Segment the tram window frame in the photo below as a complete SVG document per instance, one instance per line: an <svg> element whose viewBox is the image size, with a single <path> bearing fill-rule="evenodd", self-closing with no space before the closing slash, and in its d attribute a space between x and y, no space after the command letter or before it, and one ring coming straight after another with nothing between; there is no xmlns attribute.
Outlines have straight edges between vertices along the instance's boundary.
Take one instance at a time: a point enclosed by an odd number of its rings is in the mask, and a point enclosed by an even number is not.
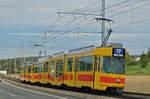
<svg viewBox="0 0 150 99"><path fill-rule="evenodd" d="M34 67L31 67L31 72L34 73Z"/></svg>
<svg viewBox="0 0 150 99"><path fill-rule="evenodd" d="M111 73L112 57L111 56L104 56L102 57L102 68L101 70L103 73ZM109 59L106 59L104 60L104 58L109 58ZM105 67L105 70L104 70L104 67ZM108 66L107 68L106 66ZM105 62L104 61L105 61ZM106 62L107 61L107 62ZM109 62L108 61L109 61ZM107 63L107 64L106 64ZM108 63L109 63L109 64ZM105 65L105 66L104 66ZM109 67L109 68L108 68Z"/></svg>
<svg viewBox="0 0 150 99"><path fill-rule="evenodd" d="M98 56L94 56L94 70L95 68L94 72L97 72L98 58Z"/></svg>
<svg viewBox="0 0 150 99"><path fill-rule="evenodd" d="M73 58L68 58L67 65L67 72L72 72L73 66Z"/></svg>
<svg viewBox="0 0 150 99"><path fill-rule="evenodd" d="M76 72L80 69L78 68L79 66L79 58L74 58L74 71Z"/></svg>
<svg viewBox="0 0 150 99"><path fill-rule="evenodd" d="M79 57L79 72L89 72L93 71L93 56L82 56L84 57ZM90 67L90 68L89 69L89 67Z"/></svg>
<svg viewBox="0 0 150 99"><path fill-rule="evenodd" d="M98 72L100 72L101 61L101 57L99 55L98 60Z"/></svg>
<svg viewBox="0 0 150 99"><path fill-rule="evenodd" d="M48 72L49 62L45 62L44 65L44 72Z"/></svg>

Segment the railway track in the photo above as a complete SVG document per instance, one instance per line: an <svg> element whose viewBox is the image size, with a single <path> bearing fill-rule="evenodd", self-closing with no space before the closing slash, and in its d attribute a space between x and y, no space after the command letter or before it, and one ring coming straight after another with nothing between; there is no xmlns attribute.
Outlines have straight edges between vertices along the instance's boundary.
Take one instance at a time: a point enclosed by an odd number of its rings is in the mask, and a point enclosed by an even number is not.
<svg viewBox="0 0 150 99"><path fill-rule="evenodd" d="M40 86L28 84L21 83L19 80L20 79L16 79L9 77L3 77L4 80L12 84L14 84L18 86L34 90L43 92L48 93L50 92L51 93L64 95L73 96L77 98L78 99L123 99L121 98L128 99L150 99L150 94L133 93L129 92L123 92L123 95L122 96L118 96L110 95L105 92L93 91L85 91L87 92L80 90L82 89L68 88L64 89L55 87L52 87L50 88L46 86Z"/></svg>

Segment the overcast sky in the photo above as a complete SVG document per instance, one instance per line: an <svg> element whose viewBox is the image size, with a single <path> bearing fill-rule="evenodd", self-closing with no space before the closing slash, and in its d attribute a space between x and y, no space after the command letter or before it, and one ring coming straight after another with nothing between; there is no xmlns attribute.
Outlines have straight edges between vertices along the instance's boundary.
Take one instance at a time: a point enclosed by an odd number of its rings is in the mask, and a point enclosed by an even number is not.
<svg viewBox="0 0 150 99"><path fill-rule="evenodd" d="M98 32L102 31L100 25L102 24L97 22L93 19L99 16L68 15L60 14L59 16L56 12L60 11L82 13L92 13L101 14L101 0L0 0L0 46L1 44L0 51L0 59L5 58L14 57L15 55L20 56L24 56L24 50L25 52L25 56L38 55L38 52L41 50L40 47L34 47L34 44L39 44L42 40L44 31L67 31L65 30L73 31L77 31L84 32L82 31ZM149 29L150 23L150 12L149 14L150 6L150 0L106 0L106 17L112 19L116 23L112 23L113 32L108 42L114 42L123 43L124 47L132 54L140 54L144 51L146 52L148 47L150 49L150 27ZM101 40L101 34L99 33L94 34L72 33L48 33L48 39L47 50L48 54L57 53L55 52L91 45L99 44ZM106 30L110 26L106 23Z"/></svg>

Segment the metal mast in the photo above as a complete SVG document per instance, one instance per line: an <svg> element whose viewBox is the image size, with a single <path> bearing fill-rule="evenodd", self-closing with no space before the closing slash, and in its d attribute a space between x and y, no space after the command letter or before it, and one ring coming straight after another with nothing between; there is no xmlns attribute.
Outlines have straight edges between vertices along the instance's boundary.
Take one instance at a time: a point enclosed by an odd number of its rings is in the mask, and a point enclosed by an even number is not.
<svg viewBox="0 0 150 99"><path fill-rule="evenodd" d="M105 37L105 20L102 20L102 43ZM102 18L105 19L105 0L102 0Z"/></svg>
<svg viewBox="0 0 150 99"><path fill-rule="evenodd" d="M47 32L45 32L44 35L44 56L48 55L47 54Z"/></svg>

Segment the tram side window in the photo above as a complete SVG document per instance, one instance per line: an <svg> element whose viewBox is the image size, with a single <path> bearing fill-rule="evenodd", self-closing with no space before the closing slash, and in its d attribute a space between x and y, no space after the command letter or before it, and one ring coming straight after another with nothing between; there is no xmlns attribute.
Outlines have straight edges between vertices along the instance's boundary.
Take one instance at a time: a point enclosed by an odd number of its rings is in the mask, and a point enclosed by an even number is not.
<svg viewBox="0 0 150 99"><path fill-rule="evenodd" d="M24 73L24 68L22 66L22 71L20 72Z"/></svg>
<svg viewBox="0 0 150 99"><path fill-rule="evenodd" d="M87 56L86 59L86 65L85 68L86 66L86 71L92 71L93 65L93 56Z"/></svg>
<svg viewBox="0 0 150 99"><path fill-rule="evenodd" d="M48 68L49 64L47 61L45 64L44 62L44 72L48 72Z"/></svg>
<svg viewBox="0 0 150 99"><path fill-rule="evenodd" d="M84 57L80 57L79 60L79 71L85 71L85 58Z"/></svg>
<svg viewBox="0 0 150 99"><path fill-rule="evenodd" d="M29 65L28 69L28 73L31 73L31 67Z"/></svg>
<svg viewBox="0 0 150 99"><path fill-rule="evenodd" d="M71 72L72 70L73 62L73 58L68 58L67 71L67 72Z"/></svg>
<svg viewBox="0 0 150 99"><path fill-rule="evenodd" d="M41 71L42 73L42 64L39 64L38 69L39 74Z"/></svg>
<svg viewBox="0 0 150 99"><path fill-rule="evenodd" d="M95 56L94 64L95 68L95 72L97 72L97 56Z"/></svg>
<svg viewBox="0 0 150 99"><path fill-rule="evenodd" d="M54 77L55 67L55 61L52 61L51 66L50 73L51 71L51 76Z"/></svg>
<svg viewBox="0 0 150 99"><path fill-rule="evenodd" d="M24 67L24 73L26 73L26 67Z"/></svg>
<svg viewBox="0 0 150 99"><path fill-rule="evenodd" d="M37 69L37 73L41 72L40 71L38 66Z"/></svg>
<svg viewBox="0 0 150 99"><path fill-rule="evenodd" d="M92 71L93 65L93 56L83 56L85 57L80 57L79 62L79 71Z"/></svg>
<svg viewBox="0 0 150 99"><path fill-rule="evenodd" d="M100 72L100 65L101 61L99 56L98 60L99 58L98 63L98 72Z"/></svg>
<svg viewBox="0 0 150 99"><path fill-rule="evenodd" d="M38 73L38 67L35 67L34 73Z"/></svg>
<svg viewBox="0 0 150 99"><path fill-rule="evenodd" d="M58 71L61 72L63 71L63 60L60 60L59 63L59 67Z"/></svg>
<svg viewBox="0 0 150 99"><path fill-rule="evenodd" d="M56 64L56 73L57 71L56 76L59 77L62 75L63 65L63 60L59 60Z"/></svg>
<svg viewBox="0 0 150 99"><path fill-rule="evenodd" d="M103 56L102 63L102 72L106 73L110 73L111 71L111 57L109 56Z"/></svg>

